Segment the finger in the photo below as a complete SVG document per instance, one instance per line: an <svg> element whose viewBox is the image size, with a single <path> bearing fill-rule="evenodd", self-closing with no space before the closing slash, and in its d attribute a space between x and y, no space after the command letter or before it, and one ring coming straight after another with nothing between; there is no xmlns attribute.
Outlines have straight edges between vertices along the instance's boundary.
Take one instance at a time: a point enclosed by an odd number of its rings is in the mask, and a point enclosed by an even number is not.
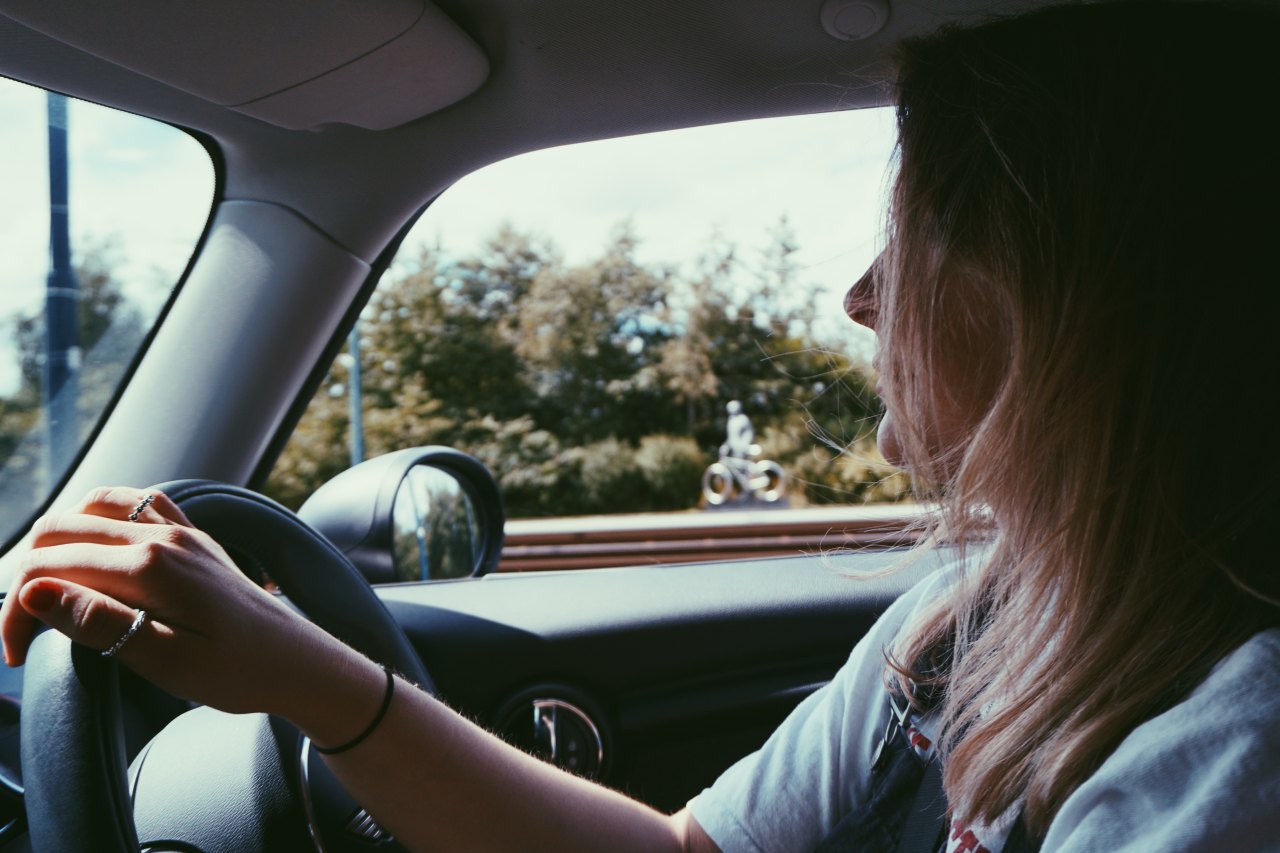
<svg viewBox="0 0 1280 853"><path fill-rule="evenodd" d="M156 525L140 525L101 516L76 513L54 513L38 519L32 528L30 542L33 549L78 542L107 545L117 545L134 544L155 536Z"/></svg>
<svg viewBox="0 0 1280 853"><path fill-rule="evenodd" d="M0 606L0 646L3 650L4 663L11 667L19 665L20 661L11 656L10 649L16 645L22 645L24 641L29 642L29 635L33 627L30 622L30 616L18 603L18 594L26 579L22 577L22 571L17 571L12 577L5 597Z"/></svg>
<svg viewBox="0 0 1280 853"><path fill-rule="evenodd" d="M84 514L127 521L136 513L136 522L156 524L170 523L188 527L193 526L176 504L160 491L125 487L103 487L91 491L73 511Z"/></svg>
<svg viewBox="0 0 1280 853"><path fill-rule="evenodd" d="M157 513L167 520L175 524L187 527L195 527L178 505L162 492L155 490L148 491L156 497L148 509Z"/></svg>
<svg viewBox="0 0 1280 853"><path fill-rule="evenodd" d="M180 508L163 492L154 489L140 490L120 489L113 492L120 492L125 500L123 504L129 506L129 512L124 516L127 520L134 511L138 513L137 521L147 523L167 522L181 526L194 527ZM130 496L135 501L129 504Z"/></svg>
<svg viewBox="0 0 1280 853"><path fill-rule="evenodd" d="M191 592L181 579L185 569L200 571L224 571L233 579L255 588L213 541L196 529L184 530L174 525L150 526L153 532L142 541L126 545L106 545L76 542L34 549L23 556L14 579L15 591L33 579L47 577L90 587L119 600L128 602L157 614L164 612L163 620L172 627L186 627L186 622L174 609L181 609L181 602L190 599ZM220 557L226 565L220 569L217 563L189 563L194 554L183 544L187 539L205 543L205 550L196 556L204 559ZM19 625L23 617L20 608L7 617ZM0 623L0 640L6 626Z"/></svg>
<svg viewBox="0 0 1280 853"><path fill-rule="evenodd" d="M20 665L37 624L30 611L19 605L21 590L31 581L41 578L90 585L115 598L146 603L147 596L141 595L138 576L146 566L150 545L128 547L75 543L35 549L24 556L9 593L0 612L0 642L4 644L6 662L11 666Z"/></svg>
<svg viewBox="0 0 1280 853"><path fill-rule="evenodd" d="M21 587L16 581L9 591L0 609L0 642L3 646L5 664L11 667L20 665L25 658L25 651L35 627L34 621L18 602L18 593Z"/></svg>
<svg viewBox="0 0 1280 853"><path fill-rule="evenodd" d="M128 639L124 639L134 627L139 611L111 597L77 584L45 578L30 582L20 590L18 600L24 610L78 643L102 651L112 648L122 640L116 656L126 664L139 655L145 655L148 644L153 648L164 629L153 620L144 619ZM24 661L30 638L20 651Z"/></svg>
<svg viewBox="0 0 1280 853"><path fill-rule="evenodd" d="M129 513L141 503L148 494L146 490L129 487L100 487L92 490L70 510L75 513L95 515L122 520L127 520Z"/></svg>
<svg viewBox="0 0 1280 853"><path fill-rule="evenodd" d="M137 601L146 606L151 603L148 591L154 584L154 571L167 561L164 544L155 540L131 545L107 545L79 542L55 545L32 550L23 556L15 579L18 588L39 577L48 577L90 586L114 597L129 601Z"/></svg>

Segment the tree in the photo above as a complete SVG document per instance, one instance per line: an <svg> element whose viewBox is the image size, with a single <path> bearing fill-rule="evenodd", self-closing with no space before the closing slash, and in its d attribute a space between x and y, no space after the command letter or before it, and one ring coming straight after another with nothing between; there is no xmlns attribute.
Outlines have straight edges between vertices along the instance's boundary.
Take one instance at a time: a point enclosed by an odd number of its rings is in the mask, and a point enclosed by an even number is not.
<svg viewBox="0 0 1280 853"><path fill-rule="evenodd" d="M481 266L444 265L440 252L426 249L396 277L385 281L375 293L361 320L362 364L367 405L374 409L391 407L407 377L414 377L440 403L440 414L460 421L488 413L500 417L513 417L528 409L529 395L513 344L502 330L500 317L467 297L461 270L472 273Z"/></svg>
<svg viewBox="0 0 1280 853"><path fill-rule="evenodd" d="M520 308L520 339L515 349L526 365L539 401L535 419L569 444L585 444L611 436L635 438L669 422L662 404L664 395L656 365L660 358L661 345L671 334L662 322L668 290L668 272L644 267L635 258L637 241L629 223L622 223L599 260L579 267L548 266L540 271Z"/></svg>
<svg viewBox="0 0 1280 853"><path fill-rule="evenodd" d="M712 360L712 336L719 323L729 314L730 302L725 288L735 264L735 250L713 235L711 246L699 261L699 271L691 281L672 283L672 296L668 299L669 319L672 335L662 348L659 369L676 401L684 406L686 432L693 434L700 420L707 421L713 417L708 404L718 396L721 384Z"/></svg>
<svg viewBox="0 0 1280 853"><path fill-rule="evenodd" d="M508 222L504 222L486 242L479 255L473 258L461 258L450 266L448 284L481 320L497 323L499 333L511 344L519 339L519 311L539 274L545 269L562 265L559 254L552 245L517 230Z"/></svg>
<svg viewBox="0 0 1280 853"><path fill-rule="evenodd" d="M735 246L714 235L693 271L638 261L635 229L621 222L597 259L568 266L553 246L503 225L475 256L455 257L437 245L398 265L378 287L361 319L365 443L370 456L408 446L442 443L473 453L495 473L511 516L686 508L699 501L699 475L724 437L724 402L742 400L770 454L792 473L803 500L824 501L893 497L906 490L887 467L865 453L878 405L862 364L813 337L811 288L802 283L795 236L783 217L755 265L745 265ZM313 406L304 416L269 485L272 494L294 507L325 479L347 466L346 353L333 365Z"/></svg>

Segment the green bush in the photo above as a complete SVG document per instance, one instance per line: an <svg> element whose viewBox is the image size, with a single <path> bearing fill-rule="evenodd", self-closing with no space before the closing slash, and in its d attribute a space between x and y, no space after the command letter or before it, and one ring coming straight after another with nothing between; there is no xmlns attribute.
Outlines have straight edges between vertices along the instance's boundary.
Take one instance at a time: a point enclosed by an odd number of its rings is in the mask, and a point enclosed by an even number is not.
<svg viewBox="0 0 1280 853"><path fill-rule="evenodd" d="M711 458L699 449L693 438L665 435L650 435L641 439L635 460L647 488L648 507L659 510L671 510L695 507L700 499L701 475Z"/></svg>
<svg viewBox="0 0 1280 853"><path fill-rule="evenodd" d="M576 475L581 488L576 489L575 513L597 512L635 512L644 508L644 481L637 464L635 452L630 445L615 438L607 439L565 452L566 461L576 465Z"/></svg>

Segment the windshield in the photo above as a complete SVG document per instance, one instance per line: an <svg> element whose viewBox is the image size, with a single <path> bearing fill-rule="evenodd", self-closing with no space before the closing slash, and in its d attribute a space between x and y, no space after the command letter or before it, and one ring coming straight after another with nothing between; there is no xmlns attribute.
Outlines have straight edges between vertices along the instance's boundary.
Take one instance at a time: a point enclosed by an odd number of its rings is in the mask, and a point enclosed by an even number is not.
<svg viewBox="0 0 1280 853"><path fill-rule="evenodd" d="M789 509L823 532L834 522L825 506L893 502L910 497L910 481L880 457L873 437L880 406L870 364L875 340L843 315L842 295L877 253L895 134L892 110L863 110L735 123L582 144L535 152L489 166L459 181L428 208L406 239L273 471L266 492L296 507L327 479L362 459L414 445L450 445L482 459L498 479L509 520L508 545L524 536L579 535L586 527L663 529L650 538L674 538L673 527L712 522L703 509ZM717 544L707 558L727 553Z"/></svg>

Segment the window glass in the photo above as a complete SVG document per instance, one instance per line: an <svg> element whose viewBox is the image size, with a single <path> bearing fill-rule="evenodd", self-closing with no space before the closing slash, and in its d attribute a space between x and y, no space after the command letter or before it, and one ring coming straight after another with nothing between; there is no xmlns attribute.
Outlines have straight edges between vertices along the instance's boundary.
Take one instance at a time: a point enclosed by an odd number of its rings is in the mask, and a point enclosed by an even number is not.
<svg viewBox="0 0 1280 853"><path fill-rule="evenodd" d="M894 136L892 111L865 110L740 123L596 142L533 153L490 166L458 182L425 212L362 314L354 343L338 358L273 474L268 491L293 507L352 460L414 445L447 444L476 455L494 471L510 518L683 511L721 505L866 503L902 499L910 484L875 452L873 431L879 408L869 367L873 337L844 318L841 297L878 251Z"/></svg>
<svg viewBox="0 0 1280 853"><path fill-rule="evenodd" d="M0 542L19 532L65 473L112 398L146 334L182 272L208 218L215 179L209 156L193 138L167 125L0 79L0 295Z"/></svg>

